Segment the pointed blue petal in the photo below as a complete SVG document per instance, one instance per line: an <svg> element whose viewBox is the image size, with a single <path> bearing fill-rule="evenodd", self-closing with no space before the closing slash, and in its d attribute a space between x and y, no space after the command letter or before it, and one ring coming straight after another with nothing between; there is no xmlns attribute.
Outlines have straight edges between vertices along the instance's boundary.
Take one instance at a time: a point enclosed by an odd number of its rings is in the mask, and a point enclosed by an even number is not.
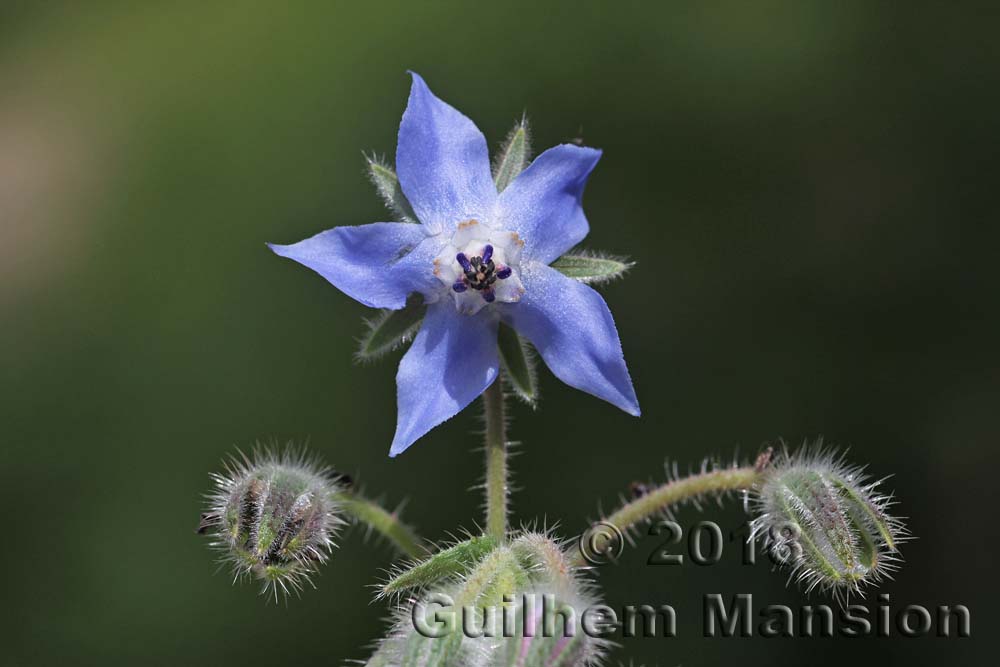
<svg viewBox="0 0 1000 667"><path fill-rule="evenodd" d="M549 149L540 155L500 194L495 227L517 231L525 241L524 258L548 264L582 241L590 229L581 204L587 178L601 157L601 150L564 144Z"/></svg>
<svg viewBox="0 0 1000 667"><path fill-rule="evenodd" d="M439 249L440 240L427 236L427 230L420 225L409 223L375 223L361 226L338 227L291 245L267 244L277 255L292 259L314 270L347 295L368 306L378 308L399 309L404 306L408 295L413 292L430 293L440 285L433 275L433 260Z"/></svg>
<svg viewBox="0 0 1000 667"><path fill-rule="evenodd" d="M567 384L605 400L634 416L639 416L640 409L625 362L615 323L603 298L590 287L563 275L556 270L539 263L533 262L526 265L522 278L526 291L520 302L503 306L501 317L531 342L555 375Z"/></svg>
<svg viewBox="0 0 1000 667"><path fill-rule="evenodd" d="M453 229L456 224L467 219L488 220L492 214L496 200L496 189L492 178L487 144L483 135L471 120L433 95L419 74L411 73L413 80L408 103L399 128L396 160L397 174L403 191L420 221L435 232Z"/></svg>
<svg viewBox="0 0 1000 667"><path fill-rule="evenodd" d="M430 306L415 340L401 361L397 375L397 400L398 406L397 429L390 450L390 456L396 456L433 428L458 413L477 397L496 379L498 372L497 335L498 320L485 310L472 317L458 313L452 298L444 298Z"/></svg>

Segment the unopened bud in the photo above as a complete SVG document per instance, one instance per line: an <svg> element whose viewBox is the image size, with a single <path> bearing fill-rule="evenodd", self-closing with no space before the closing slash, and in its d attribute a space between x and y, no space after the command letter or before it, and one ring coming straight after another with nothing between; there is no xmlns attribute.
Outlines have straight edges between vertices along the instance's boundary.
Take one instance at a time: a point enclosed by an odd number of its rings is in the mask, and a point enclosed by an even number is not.
<svg viewBox="0 0 1000 667"><path fill-rule="evenodd" d="M804 451L797 454L780 456L762 472L762 480L757 486L757 516L753 523L753 535L762 537L774 560L792 567L793 575L810 590L818 586L836 593L858 591L862 585L874 582L894 569L898 560L898 546L906 531L901 521L887 514L892 499L878 491L879 482L868 481L861 468L846 465L841 458L819 452Z"/></svg>
<svg viewBox="0 0 1000 667"><path fill-rule="evenodd" d="M343 523L333 496L340 488L340 477L335 477L329 470L290 450L281 455L261 450L252 457L233 458L226 466L226 472L212 475L216 489L209 496L209 508L202 516L198 532L212 534L212 546L221 552L223 560L232 566L235 578L253 576L263 581L263 592L271 591L276 598L279 589L284 593L301 590L303 582L308 582L317 565L326 560L333 545L333 537Z"/></svg>
<svg viewBox="0 0 1000 667"><path fill-rule="evenodd" d="M457 581L440 588L425 591L406 614L400 616L391 634L367 663L368 667L450 667L455 664L473 667L574 667L597 664L608 643L601 638L589 636L583 626L583 615L597 600L590 585L578 577L560 545L545 535L528 533L505 545L498 545Z"/></svg>

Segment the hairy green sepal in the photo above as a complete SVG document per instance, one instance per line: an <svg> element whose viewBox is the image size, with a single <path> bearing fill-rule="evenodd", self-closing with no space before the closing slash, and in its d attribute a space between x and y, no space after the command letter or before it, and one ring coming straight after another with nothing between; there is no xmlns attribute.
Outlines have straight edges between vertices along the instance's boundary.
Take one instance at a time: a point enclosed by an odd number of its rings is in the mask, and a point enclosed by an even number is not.
<svg viewBox="0 0 1000 667"><path fill-rule="evenodd" d="M399 310L381 310L378 315L365 321L367 330L360 340L356 356L358 361L370 361L375 360L409 342L416 334L426 310L423 296L414 293L408 298L406 306Z"/></svg>
<svg viewBox="0 0 1000 667"><path fill-rule="evenodd" d="M526 340L522 339L510 326L500 323L498 333L498 344L501 362L503 366L503 377L508 385L520 399L532 406L536 404L539 396L534 354Z"/></svg>
<svg viewBox="0 0 1000 667"><path fill-rule="evenodd" d="M466 574L498 546L499 541L492 536L484 535L471 538L443 550L394 577L382 587L383 594L392 594L409 589L429 586L449 577Z"/></svg>
<svg viewBox="0 0 1000 667"><path fill-rule="evenodd" d="M553 262L551 266L566 276L587 284L602 284L622 277L629 269L633 267L634 263L625 258L586 252L572 251Z"/></svg>
<svg viewBox="0 0 1000 667"><path fill-rule="evenodd" d="M529 165L531 150L527 119L523 118L510 131L494 161L493 173L497 191L501 192Z"/></svg>
<svg viewBox="0 0 1000 667"><path fill-rule="evenodd" d="M366 156L367 165L369 177L388 208L397 216L399 222L418 223L418 219L402 190L397 175L393 169L375 156Z"/></svg>

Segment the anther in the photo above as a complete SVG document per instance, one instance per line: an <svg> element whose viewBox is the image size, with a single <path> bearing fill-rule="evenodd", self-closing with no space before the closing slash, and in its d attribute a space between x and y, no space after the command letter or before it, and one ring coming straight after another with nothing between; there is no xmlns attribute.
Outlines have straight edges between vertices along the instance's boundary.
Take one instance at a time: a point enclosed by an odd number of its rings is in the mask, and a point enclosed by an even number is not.
<svg viewBox="0 0 1000 667"><path fill-rule="evenodd" d="M480 293L486 303L491 303L497 299L493 287L497 281L509 278L512 274L511 267L502 265L498 268L493 260L494 248L491 244L485 244L481 255L469 257L463 252L456 253L455 259L461 267L464 276L459 276L452 285L452 289L457 293L465 292L470 288Z"/></svg>

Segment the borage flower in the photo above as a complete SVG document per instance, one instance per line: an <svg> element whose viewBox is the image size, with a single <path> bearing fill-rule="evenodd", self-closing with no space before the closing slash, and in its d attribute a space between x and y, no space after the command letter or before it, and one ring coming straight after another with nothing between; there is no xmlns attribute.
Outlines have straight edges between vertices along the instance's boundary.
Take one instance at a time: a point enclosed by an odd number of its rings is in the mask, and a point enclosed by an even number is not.
<svg viewBox="0 0 1000 667"><path fill-rule="evenodd" d="M604 299L590 287L549 266L584 239L589 229L581 204L585 181L602 154L599 150L564 143L545 151L508 183L510 172L500 168L495 181L484 136L471 120L433 95L421 77L414 73L409 99L399 128L396 161L398 184L405 198L396 197L400 218L416 220L334 228L290 246L270 245L273 251L313 269L346 294L369 307L396 310L404 308L410 295L418 292L428 305L419 332L401 361L397 376L398 418L389 456L396 456L437 425L454 416L488 388L498 377L500 364L497 341L499 323L508 324L535 347L551 371L565 383L603 399L635 416L640 412L613 319Z"/></svg>

